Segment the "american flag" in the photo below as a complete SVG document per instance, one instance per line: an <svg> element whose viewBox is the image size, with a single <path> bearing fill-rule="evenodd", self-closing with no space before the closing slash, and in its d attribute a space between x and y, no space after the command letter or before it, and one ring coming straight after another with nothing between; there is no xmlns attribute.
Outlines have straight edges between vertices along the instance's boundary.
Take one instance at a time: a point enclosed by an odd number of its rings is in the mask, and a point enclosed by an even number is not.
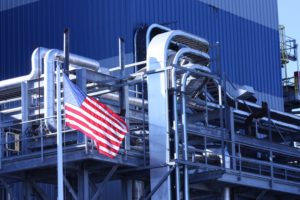
<svg viewBox="0 0 300 200"><path fill-rule="evenodd" d="M105 105L101 103L94 98L88 96L75 85L71 82L69 78L64 74L63 78L64 80L64 99L65 113L66 125L83 133L94 140L96 144L98 151L102 154L108 157L113 158L117 155L120 148L121 143L125 136L128 131L128 128L124 120Z"/></svg>

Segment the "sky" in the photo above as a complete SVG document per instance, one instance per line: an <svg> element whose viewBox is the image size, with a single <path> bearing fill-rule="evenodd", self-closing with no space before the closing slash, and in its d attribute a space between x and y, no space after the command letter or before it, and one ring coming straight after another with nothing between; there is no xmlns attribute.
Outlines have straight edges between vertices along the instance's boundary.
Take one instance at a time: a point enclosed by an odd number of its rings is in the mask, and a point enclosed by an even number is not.
<svg viewBox="0 0 300 200"><path fill-rule="evenodd" d="M297 40L298 46L298 57L300 57L300 25L299 21L300 15L300 0L278 0L279 21L279 24L284 25L286 34L287 35ZM297 70L297 62L290 62L289 66L288 64L289 70L289 76L292 76L293 72Z"/></svg>

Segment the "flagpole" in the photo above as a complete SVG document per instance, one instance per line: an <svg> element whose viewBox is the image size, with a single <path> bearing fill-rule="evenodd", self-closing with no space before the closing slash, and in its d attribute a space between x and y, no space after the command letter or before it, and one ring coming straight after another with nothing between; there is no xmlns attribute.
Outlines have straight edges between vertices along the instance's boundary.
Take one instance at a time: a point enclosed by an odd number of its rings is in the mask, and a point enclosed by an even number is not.
<svg viewBox="0 0 300 200"><path fill-rule="evenodd" d="M58 63L56 73L57 93L57 174L58 190L58 194L57 199L59 200L63 200L64 198L64 192L63 187L64 189L63 182L63 160L62 141L62 133L61 114L61 97L60 74L60 67Z"/></svg>

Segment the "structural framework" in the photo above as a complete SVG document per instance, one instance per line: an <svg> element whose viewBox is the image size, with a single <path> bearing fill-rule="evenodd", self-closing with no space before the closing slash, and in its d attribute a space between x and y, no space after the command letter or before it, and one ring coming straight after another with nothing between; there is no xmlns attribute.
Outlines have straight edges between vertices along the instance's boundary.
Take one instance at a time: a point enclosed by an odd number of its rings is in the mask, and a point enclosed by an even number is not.
<svg viewBox="0 0 300 200"><path fill-rule="evenodd" d="M267 102L258 105L253 102L254 93L251 87L238 87L230 82L222 73L215 73L210 68L210 63L219 61L210 57L208 53L211 48L218 48L209 44L206 40L180 30L174 30L158 25L152 25L147 30L147 55L145 61L124 65L124 46L120 39L119 58L119 66L111 69L105 74L97 61L74 54L68 55L70 64L69 75L70 79L89 95L108 105L125 118L130 130L126 137L118 156L114 160L98 154L92 141L81 133L63 126L63 148L65 199L220 199L300 199L300 151L296 144L299 142L300 118L295 115L270 109ZM1 199L55 199L57 195L56 158L56 102L55 87L56 67L61 66L66 59L63 51L39 47L32 53L32 71L29 75L0 82L0 115L1 119L0 166Z"/></svg>

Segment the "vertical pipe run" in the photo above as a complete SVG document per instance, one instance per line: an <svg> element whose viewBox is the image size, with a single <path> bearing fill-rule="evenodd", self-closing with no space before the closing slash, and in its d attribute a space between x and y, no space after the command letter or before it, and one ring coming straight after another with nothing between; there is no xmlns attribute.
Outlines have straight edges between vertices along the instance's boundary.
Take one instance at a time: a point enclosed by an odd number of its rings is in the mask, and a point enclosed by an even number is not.
<svg viewBox="0 0 300 200"><path fill-rule="evenodd" d="M64 62L65 66L64 71L67 71L68 73L69 69L69 51L70 53L69 46L69 29L67 28L65 28L64 33L64 47L63 45L64 57L65 57Z"/></svg>
<svg viewBox="0 0 300 200"><path fill-rule="evenodd" d="M60 77L60 67L61 66L57 65L56 73L57 93L57 171L58 191L58 195L57 199L59 200L63 200L64 199L63 178L63 163L62 136L61 114L61 96Z"/></svg>
<svg viewBox="0 0 300 200"><path fill-rule="evenodd" d="M129 108L129 104L128 99L129 99L128 94L128 86L122 86L119 91L120 95L119 101L120 105L120 115L125 117L125 121L127 125L128 123L129 125L127 117ZM125 56L125 45L124 40L123 38L119 38L119 65L121 69L120 72L120 76L121 80L125 75L125 66L124 62ZM130 134L126 134L125 139L125 159L127 159L127 155L126 151L129 150L130 150ZM120 82L121 86L124 83L122 79L121 81Z"/></svg>
<svg viewBox="0 0 300 200"><path fill-rule="evenodd" d="M187 131L186 112L186 99L185 95L186 89L186 85L187 77L191 74L188 72L183 75L181 88L182 98L182 116L183 134L183 148L184 152L183 156L185 161L189 160L188 159L188 140ZM189 198L189 180L188 167L186 164L184 167L184 194L185 198L184 199L188 200Z"/></svg>
<svg viewBox="0 0 300 200"><path fill-rule="evenodd" d="M146 121L145 116L145 96L144 91L145 93L144 88L144 80L145 78L143 74L142 79L142 106L143 120L143 124L142 122L143 126L143 148L144 152L142 153L144 153L143 157L144 161L144 166L146 166L146 138L145 123L145 119Z"/></svg>
<svg viewBox="0 0 300 200"><path fill-rule="evenodd" d="M121 69L120 72L120 78L124 77L124 53L125 55L124 48L124 42L123 38L119 38L118 40L119 46L119 65ZM125 115L125 111L124 96L124 87L120 87L120 113L121 115ZM120 84L124 83L123 82L121 79Z"/></svg>
<svg viewBox="0 0 300 200"><path fill-rule="evenodd" d="M207 86L205 83L205 89L204 87L205 95L205 126L208 126L208 109L207 94Z"/></svg>
<svg viewBox="0 0 300 200"><path fill-rule="evenodd" d="M174 158L175 160L179 159L179 148L178 129L178 122L177 103L177 86L176 81L177 83L176 70L175 66L174 64L172 71L172 80L173 98L173 115L174 119L173 120L174 138L174 143L175 153ZM176 199L179 200L180 198L180 170L178 165L176 162L176 167L175 171L176 177Z"/></svg>
<svg viewBox="0 0 300 200"><path fill-rule="evenodd" d="M42 120L40 120L39 135L40 133L41 141L41 162L45 161L44 160L44 146L43 135Z"/></svg>

